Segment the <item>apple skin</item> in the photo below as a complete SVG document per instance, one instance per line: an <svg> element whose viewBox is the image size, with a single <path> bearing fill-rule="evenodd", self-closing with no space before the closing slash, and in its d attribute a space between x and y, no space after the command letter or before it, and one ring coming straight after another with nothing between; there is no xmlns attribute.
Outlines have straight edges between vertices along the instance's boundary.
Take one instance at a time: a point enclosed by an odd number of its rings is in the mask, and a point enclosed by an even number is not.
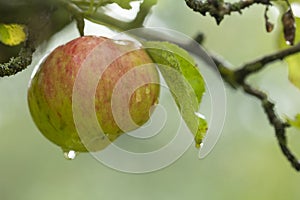
<svg viewBox="0 0 300 200"><path fill-rule="evenodd" d="M85 78L80 84L84 87L88 88L93 83L89 80L99 78L94 96L95 100L95 110L97 118L103 132L107 137L101 139L96 142L93 141L98 137L99 133L91 131L87 131L84 135L84 143L81 141L83 136L78 134L74 121L72 106L72 98L75 81L79 71L86 59L91 59L95 63L100 63L105 62L109 56L115 53L119 54L125 50L137 45L133 42L125 41L116 41L104 37L90 36L84 36L73 40L64 45L57 47L43 62L35 73L30 82L28 92L28 103L30 112L37 127L44 136L67 152L72 150L77 152L98 151L104 148L124 132L118 125L114 119L111 100L113 90L121 77L131 70L150 63L151 66L144 69L133 79L129 79L129 84L134 84L135 80L142 79L146 83L130 94L129 105L119 104L121 110L123 106L129 107L129 112L136 125L140 126L147 122L153 110L151 108L157 104L160 90L159 85L159 74L153 62L146 52L140 47L136 50L128 52L114 60L105 70L100 78L94 77L95 65L90 67L90 71ZM98 46L105 42L106 53L89 58L90 54ZM82 116L82 120L89 126L90 117L86 116ZM84 101L91 94L82 92L81 99ZM95 143L88 148L83 145L90 142ZM126 127L126 132L134 129L138 127ZM128 88L125 83L121 90L125 92ZM97 67L104 67L101 64Z"/></svg>

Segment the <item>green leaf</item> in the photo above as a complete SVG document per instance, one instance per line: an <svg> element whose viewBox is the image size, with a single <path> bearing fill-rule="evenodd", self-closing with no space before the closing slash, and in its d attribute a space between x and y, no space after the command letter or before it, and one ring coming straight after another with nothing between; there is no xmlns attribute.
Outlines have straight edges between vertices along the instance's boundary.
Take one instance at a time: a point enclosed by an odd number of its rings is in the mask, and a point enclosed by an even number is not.
<svg viewBox="0 0 300 200"><path fill-rule="evenodd" d="M289 124L294 127L300 129L300 114L298 114L294 117L296 118L294 119L287 118L287 120L288 124Z"/></svg>
<svg viewBox="0 0 300 200"><path fill-rule="evenodd" d="M286 59L287 63L288 63L289 77L290 82L294 84L296 87L300 89L300 54L296 54L296 55L290 57Z"/></svg>
<svg viewBox="0 0 300 200"><path fill-rule="evenodd" d="M26 37L25 26L18 24L0 24L0 42L1 42L7 45L12 46L18 45L26 40Z"/></svg>
<svg viewBox="0 0 300 200"><path fill-rule="evenodd" d="M152 58L154 62L158 64L159 69L171 91L174 99L180 111L182 116L190 130L194 134L195 138L196 146L199 147L206 133L207 129L207 124L204 118L198 114L199 107L203 94L205 91L205 86L204 81L200 73L197 68L194 59L186 51L174 44L166 42L155 42L151 41L149 42L145 42L144 45L148 53Z"/></svg>
<svg viewBox="0 0 300 200"><path fill-rule="evenodd" d="M299 3L300 1L300 0L289 0L290 5L291 4L295 3ZM285 4L287 3L283 1L284 5Z"/></svg>
<svg viewBox="0 0 300 200"><path fill-rule="evenodd" d="M300 89L300 54L298 53L296 54L295 54L286 58L285 59L288 65L289 77L290 82ZM295 16L296 29L295 44L299 43L300 41L300 18L296 17ZM289 46L286 42L283 35L283 31L281 31L279 35L279 40L278 38L279 44L279 48L282 49L289 47Z"/></svg>

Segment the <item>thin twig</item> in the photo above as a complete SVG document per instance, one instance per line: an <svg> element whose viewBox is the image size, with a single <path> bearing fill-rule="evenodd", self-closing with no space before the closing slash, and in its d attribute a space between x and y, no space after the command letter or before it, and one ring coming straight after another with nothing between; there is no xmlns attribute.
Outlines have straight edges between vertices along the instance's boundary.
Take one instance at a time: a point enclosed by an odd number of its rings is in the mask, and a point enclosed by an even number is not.
<svg viewBox="0 0 300 200"><path fill-rule="evenodd" d="M143 24L151 10L151 9L157 2L157 0L147 0L140 4L140 9L136 16L133 20L128 22L117 19L108 15L103 12L85 13L84 11L83 14L84 18L85 18L95 23L108 26L117 30L124 31L137 28L143 27Z"/></svg>
<svg viewBox="0 0 300 200"><path fill-rule="evenodd" d="M276 137L282 152L289 161L294 168L298 171L300 171L300 163L290 149L289 150L286 134L286 130L287 126L285 122L283 122L277 114L274 108L275 105L269 100L267 95L263 92L257 89L255 89L249 85L245 83L243 83L242 87L246 93L257 98L261 101L262 105L263 108L268 118L270 123L274 128Z"/></svg>

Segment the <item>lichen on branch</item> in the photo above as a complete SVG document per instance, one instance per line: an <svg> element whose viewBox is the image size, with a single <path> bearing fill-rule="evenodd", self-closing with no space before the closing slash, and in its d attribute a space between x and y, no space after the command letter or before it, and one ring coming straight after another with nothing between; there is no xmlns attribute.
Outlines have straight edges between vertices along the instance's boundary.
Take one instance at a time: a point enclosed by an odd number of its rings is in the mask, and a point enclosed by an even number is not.
<svg viewBox="0 0 300 200"><path fill-rule="evenodd" d="M25 46L21 48L21 49L18 56L10 58L9 62L5 63L0 63L0 77L9 76L13 75L27 68L27 66L31 64L32 59L32 55L35 50L35 48L29 44L25 44Z"/></svg>
<svg viewBox="0 0 300 200"><path fill-rule="evenodd" d="M243 9L247 8L255 4L270 5L271 5L270 0L242 0L238 2L231 3L227 2L225 2L222 0L203 0L205 1L199 0L185 0L186 4L192 9L197 12L201 13L204 17L208 12L212 17L214 17L218 25L223 20L225 15L229 15L233 12L236 12L241 13Z"/></svg>

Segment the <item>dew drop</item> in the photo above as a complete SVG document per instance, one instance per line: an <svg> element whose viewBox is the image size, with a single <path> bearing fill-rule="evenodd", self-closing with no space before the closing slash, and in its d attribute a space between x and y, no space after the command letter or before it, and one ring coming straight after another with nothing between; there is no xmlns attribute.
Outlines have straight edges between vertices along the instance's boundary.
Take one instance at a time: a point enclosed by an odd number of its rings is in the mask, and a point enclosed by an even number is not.
<svg viewBox="0 0 300 200"><path fill-rule="evenodd" d="M200 118L205 119L205 116L202 114L198 112L195 112L195 115Z"/></svg>
<svg viewBox="0 0 300 200"><path fill-rule="evenodd" d="M195 146L197 149L201 149L203 146L203 142L199 143L201 144L197 144L196 142Z"/></svg>
<svg viewBox="0 0 300 200"><path fill-rule="evenodd" d="M68 150L70 151L64 151L64 155L65 159L70 160L74 160L76 158L77 154L77 152L73 150Z"/></svg>
<svg viewBox="0 0 300 200"><path fill-rule="evenodd" d="M292 45L292 43L290 41L286 41L287 46L288 45Z"/></svg>

